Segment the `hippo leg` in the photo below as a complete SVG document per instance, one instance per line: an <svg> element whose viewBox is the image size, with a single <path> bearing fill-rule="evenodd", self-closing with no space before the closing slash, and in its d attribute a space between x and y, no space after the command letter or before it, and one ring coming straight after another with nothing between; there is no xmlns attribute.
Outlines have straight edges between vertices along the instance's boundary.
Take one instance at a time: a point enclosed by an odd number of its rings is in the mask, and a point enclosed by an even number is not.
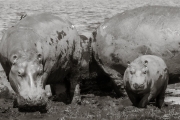
<svg viewBox="0 0 180 120"><path fill-rule="evenodd" d="M134 104L132 105L138 107L138 105L139 101L140 101L138 97L132 94L131 92L127 91L128 96L132 103Z"/></svg>
<svg viewBox="0 0 180 120"><path fill-rule="evenodd" d="M53 84L49 85L51 86L52 95L53 95L51 99L54 101L59 101L63 102L68 103L69 99L68 97L70 96L67 94L68 92L66 83L56 83L58 84ZM64 97L65 96L67 97Z"/></svg>
<svg viewBox="0 0 180 120"><path fill-rule="evenodd" d="M165 94L166 86L168 85L164 85L163 89L161 91L157 97L156 98L156 105L159 109L160 108L162 107L164 103Z"/></svg>
<svg viewBox="0 0 180 120"><path fill-rule="evenodd" d="M145 94L139 103L138 106L140 108L146 108L148 103L149 103L148 96L149 98L149 94L146 94L146 96Z"/></svg>
<svg viewBox="0 0 180 120"><path fill-rule="evenodd" d="M71 101L71 84L69 80L67 78L65 81L65 85L67 98L67 103L70 103Z"/></svg>
<svg viewBox="0 0 180 120"><path fill-rule="evenodd" d="M112 85L113 88L115 93L116 93L118 97L120 97L125 96L125 92L123 83L122 76L119 74L121 73L119 73L114 70L107 68L105 68L110 70L107 70L112 72L107 72L104 68L104 73L105 71L107 75L108 74L110 78Z"/></svg>
<svg viewBox="0 0 180 120"><path fill-rule="evenodd" d="M99 62L101 60L96 60L93 54L92 56L92 60L89 65L89 69L90 73L94 73L93 72L97 73L97 77L98 81L102 79L104 83L108 83L106 84L111 85L112 88L119 98L120 97L125 96L125 92L123 86L124 88L123 84L122 75L118 72L108 67L104 66Z"/></svg>
<svg viewBox="0 0 180 120"><path fill-rule="evenodd" d="M71 103L74 104L80 104L81 102L80 89L80 85L78 84L76 84L74 91L74 93L73 98Z"/></svg>
<svg viewBox="0 0 180 120"><path fill-rule="evenodd" d="M56 95L55 88L53 84L50 84L50 87L52 95Z"/></svg>
<svg viewBox="0 0 180 120"><path fill-rule="evenodd" d="M115 80L111 78L112 82L113 88L115 92L118 96L118 97L125 96L125 94L122 89L123 88L119 88L123 86L120 85L123 85L119 83L123 83L121 81L123 80Z"/></svg>

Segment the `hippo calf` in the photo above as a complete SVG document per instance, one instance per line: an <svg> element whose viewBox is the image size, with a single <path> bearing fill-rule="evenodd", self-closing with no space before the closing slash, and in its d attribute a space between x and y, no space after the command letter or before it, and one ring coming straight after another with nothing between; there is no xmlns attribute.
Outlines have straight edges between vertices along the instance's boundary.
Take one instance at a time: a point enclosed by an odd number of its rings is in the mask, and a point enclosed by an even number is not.
<svg viewBox="0 0 180 120"><path fill-rule="evenodd" d="M48 99L44 89L46 84L50 84L55 95L60 88L57 89L57 86L64 86L67 96L71 97L70 93L74 91L76 84L79 88L78 81L78 76L76 80L71 78L75 77L78 73L80 65L81 56L82 48L81 50L80 38L74 26L65 18L61 18L53 15L49 13L43 13L30 16L27 16L24 18L17 24L11 28L9 28L2 38L0 46L0 61L13 90L17 93L17 106L20 108L39 106L46 106L47 101Z"/></svg>
<svg viewBox="0 0 180 120"><path fill-rule="evenodd" d="M156 99L156 106L160 108L161 108L164 102L165 93L165 89L166 90L169 78L168 71L167 67L164 61L164 60L159 57L152 55L144 55L139 57L129 64L124 74L124 79L123 77L124 82L124 86L127 93L130 99L134 106L141 107L146 107L149 101L155 99Z"/></svg>

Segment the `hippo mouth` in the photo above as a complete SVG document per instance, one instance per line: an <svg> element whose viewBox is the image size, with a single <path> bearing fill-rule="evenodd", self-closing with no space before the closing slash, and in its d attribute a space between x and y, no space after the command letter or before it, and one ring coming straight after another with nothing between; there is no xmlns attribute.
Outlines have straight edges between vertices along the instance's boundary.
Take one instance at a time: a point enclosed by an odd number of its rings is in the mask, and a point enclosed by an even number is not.
<svg viewBox="0 0 180 120"><path fill-rule="evenodd" d="M18 110L21 112L34 112L38 111L42 113L46 113L47 111L46 105L38 106L30 106L26 105L28 106L24 105L26 106L18 107Z"/></svg>
<svg viewBox="0 0 180 120"><path fill-rule="evenodd" d="M145 92L144 90L132 90L137 94L141 94Z"/></svg>
<svg viewBox="0 0 180 120"><path fill-rule="evenodd" d="M131 90L136 94L143 94L148 92L150 90L146 89L133 89L135 90Z"/></svg>
<svg viewBox="0 0 180 120"><path fill-rule="evenodd" d="M26 101L20 98L21 99L17 98L14 100L14 106L12 107L17 108L19 108L17 109L21 112L34 112L38 111L42 113L48 112L47 111L47 100L46 99L39 101L41 102L33 101ZM20 100L21 104L18 104Z"/></svg>

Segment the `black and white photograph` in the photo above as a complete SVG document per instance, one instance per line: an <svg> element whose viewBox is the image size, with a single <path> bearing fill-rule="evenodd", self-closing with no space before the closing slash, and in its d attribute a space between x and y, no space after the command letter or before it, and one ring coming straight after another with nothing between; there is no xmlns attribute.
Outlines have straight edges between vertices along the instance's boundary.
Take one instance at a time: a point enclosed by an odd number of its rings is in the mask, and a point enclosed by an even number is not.
<svg viewBox="0 0 180 120"><path fill-rule="evenodd" d="M0 0L0 120L180 120L180 0Z"/></svg>

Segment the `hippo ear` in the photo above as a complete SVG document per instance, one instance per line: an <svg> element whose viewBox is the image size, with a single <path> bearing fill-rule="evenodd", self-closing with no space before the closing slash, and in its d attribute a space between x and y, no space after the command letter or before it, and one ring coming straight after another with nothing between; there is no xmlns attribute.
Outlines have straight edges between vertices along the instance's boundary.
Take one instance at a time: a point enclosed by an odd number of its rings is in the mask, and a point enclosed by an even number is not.
<svg viewBox="0 0 180 120"><path fill-rule="evenodd" d="M168 68L165 68L164 71L166 74L168 72Z"/></svg>
<svg viewBox="0 0 180 120"><path fill-rule="evenodd" d="M130 61L127 62L128 66L129 68L130 66Z"/></svg>
<svg viewBox="0 0 180 120"><path fill-rule="evenodd" d="M12 54L12 62L13 66L17 61L18 57L15 53L13 56Z"/></svg>
<svg viewBox="0 0 180 120"><path fill-rule="evenodd" d="M42 61L42 54L38 53L37 56L38 61L41 63Z"/></svg>
<svg viewBox="0 0 180 120"><path fill-rule="evenodd" d="M148 61L146 59L144 62L144 66L147 67Z"/></svg>

